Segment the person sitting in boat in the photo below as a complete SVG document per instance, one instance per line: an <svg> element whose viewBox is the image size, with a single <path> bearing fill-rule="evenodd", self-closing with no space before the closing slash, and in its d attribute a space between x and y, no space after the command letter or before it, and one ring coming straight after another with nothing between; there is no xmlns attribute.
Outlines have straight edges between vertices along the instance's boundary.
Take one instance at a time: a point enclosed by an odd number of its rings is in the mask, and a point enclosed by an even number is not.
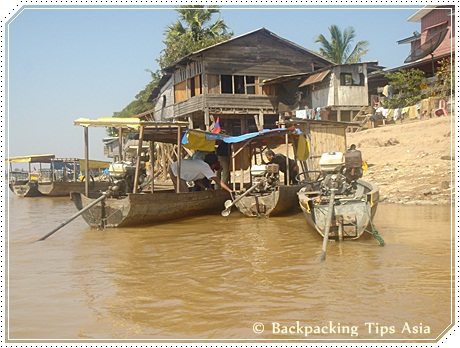
<svg viewBox="0 0 460 348"><path fill-rule="evenodd" d="M280 171L284 173L284 183L286 186L287 182L286 157L281 154L277 154L272 150L267 150L265 153L266 159L267 157L268 163L266 164L278 164ZM296 184L297 182L296 177L299 173L297 164L295 160L289 158L289 179L290 177L289 184Z"/></svg>
<svg viewBox="0 0 460 348"><path fill-rule="evenodd" d="M206 177L202 179L195 181L192 190L193 192L200 191L204 191L210 188L213 188L212 183L213 182ZM217 177L219 177L218 175L220 168L221 170L220 161L217 161L215 166L214 166L213 170L216 174ZM199 185L197 182L198 181L200 182L204 185Z"/></svg>
<svg viewBox="0 0 460 348"><path fill-rule="evenodd" d="M181 160L180 175L180 181L177 180L177 169L178 165L177 161L171 164L168 172L176 188L179 183L179 192L189 192L187 182L192 181L203 189L213 190L212 185L208 188L199 180L206 178L212 181L230 193L233 191L224 183L218 179L214 171L218 163L217 154L211 153L206 155L204 160L185 159Z"/></svg>

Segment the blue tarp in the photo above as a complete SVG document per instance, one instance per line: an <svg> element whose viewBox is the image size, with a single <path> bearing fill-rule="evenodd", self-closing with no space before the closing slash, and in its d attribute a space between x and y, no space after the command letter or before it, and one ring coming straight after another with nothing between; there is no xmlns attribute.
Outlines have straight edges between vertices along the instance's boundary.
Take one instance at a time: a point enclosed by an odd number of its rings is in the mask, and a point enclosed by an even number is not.
<svg viewBox="0 0 460 348"><path fill-rule="evenodd" d="M302 134L300 130L296 128L295 129L291 128L277 128L275 129L263 129L262 131L258 132L247 133L242 135L236 136L231 136L215 133L199 131L200 133L205 134L206 140L221 140L227 143L236 143L241 142L259 137L264 137L272 135L279 135L287 133L291 133L294 132L294 134L298 135ZM188 143L187 135L189 131L187 131L182 139L182 144L184 145Z"/></svg>

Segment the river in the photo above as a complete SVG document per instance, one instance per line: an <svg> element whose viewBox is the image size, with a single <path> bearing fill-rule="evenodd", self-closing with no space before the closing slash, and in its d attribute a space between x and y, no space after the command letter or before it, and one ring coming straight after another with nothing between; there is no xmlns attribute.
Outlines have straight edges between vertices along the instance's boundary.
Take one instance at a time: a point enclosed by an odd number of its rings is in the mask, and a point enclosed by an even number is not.
<svg viewBox="0 0 460 348"><path fill-rule="evenodd" d="M104 340L123 342L172 342L177 341L242 342L436 342L451 343L453 337L445 334L455 318L452 268L454 264L451 206L412 206L380 204L373 224L387 244L382 247L370 234L357 241L328 243L326 261L320 262L322 238L308 226L300 210L292 215L259 219L244 217L234 210L227 219L219 215L197 217L154 226L100 230L91 230L80 216L44 241L35 241L76 213L76 209L69 198L21 198L10 195L7 200L7 288L6 337L9 342L100 342Z"/></svg>

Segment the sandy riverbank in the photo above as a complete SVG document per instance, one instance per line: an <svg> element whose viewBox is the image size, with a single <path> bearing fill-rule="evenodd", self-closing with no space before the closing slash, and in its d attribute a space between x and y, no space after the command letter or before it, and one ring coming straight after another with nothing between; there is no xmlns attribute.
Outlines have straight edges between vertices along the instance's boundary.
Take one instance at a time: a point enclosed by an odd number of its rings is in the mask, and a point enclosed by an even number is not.
<svg viewBox="0 0 460 348"><path fill-rule="evenodd" d="M355 133L347 133L347 144L356 144L358 149L362 151L363 160L367 161L369 168L364 174L363 179L376 183L380 188L381 202L411 204L449 204L454 200L455 167L454 154L455 138L455 126L453 117L441 117L424 120L417 120L401 124L388 125Z"/></svg>

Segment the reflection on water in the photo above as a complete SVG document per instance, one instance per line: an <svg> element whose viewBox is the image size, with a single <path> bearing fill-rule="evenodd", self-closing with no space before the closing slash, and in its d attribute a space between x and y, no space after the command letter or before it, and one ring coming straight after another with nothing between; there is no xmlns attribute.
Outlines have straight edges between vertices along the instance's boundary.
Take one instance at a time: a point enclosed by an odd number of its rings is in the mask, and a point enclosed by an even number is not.
<svg viewBox="0 0 460 348"><path fill-rule="evenodd" d="M322 238L308 226L302 214L267 219L245 218L235 211L226 219L219 215L192 218L160 225L99 231L89 229L82 219L78 218L43 242L34 242L76 212L69 198L23 198L11 197L9 201L9 339L88 339L205 339L298 340L307 338L311 340L356 339L388 339L419 340L436 339L451 323L451 207L380 205L374 223L387 244L384 248L369 234L357 241L328 244L326 262L320 262Z"/></svg>

